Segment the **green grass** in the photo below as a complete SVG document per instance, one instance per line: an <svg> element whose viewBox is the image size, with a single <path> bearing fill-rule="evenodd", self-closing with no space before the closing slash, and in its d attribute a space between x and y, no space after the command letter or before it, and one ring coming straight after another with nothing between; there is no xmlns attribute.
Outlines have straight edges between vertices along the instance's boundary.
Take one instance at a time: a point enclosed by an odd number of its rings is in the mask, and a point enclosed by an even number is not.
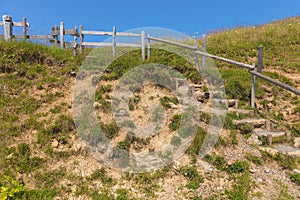
<svg viewBox="0 0 300 200"><path fill-rule="evenodd" d="M172 131L174 131L178 130L179 126L180 128L181 118L182 116L179 114L175 114L177 115L174 115L169 125L169 129Z"/></svg>
<svg viewBox="0 0 300 200"><path fill-rule="evenodd" d="M74 152L67 148L72 146L70 139L75 135L75 125L69 111L71 103L60 102L70 90L73 79L86 54L74 57L72 51L25 42L10 42L0 41L0 105L1 109L0 124L0 188L8 188L14 199L49 199L72 192L69 187L64 188L57 185L61 179L67 179L76 185L76 195L82 195L96 199L131 199L131 191L124 189L118 189L112 193L111 185L116 183L107 174L105 170L100 168L85 179L72 175L65 168L50 170L54 161L69 161ZM245 27L209 34L207 42L207 52L249 64L256 63L257 49L258 45L264 45L264 64L263 73L292 86L297 86L291 79L276 72L265 72L268 70L279 69L283 72L297 76L300 72L299 63L300 40L299 17L296 17L257 27ZM202 78L190 63L174 54L163 50L151 49L151 58L143 62L141 58L141 50L136 50L114 61L107 69L101 79L108 80L116 80L134 67L145 63L159 63L169 66L178 71L193 83L202 83ZM299 112L299 98L287 92L264 81L257 79L256 90L257 104L263 107L257 112L261 116L274 119L287 127L295 137L300 135L300 123L290 124L281 112L275 112L269 105L280 105L281 101L289 102L294 106L293 111ZM248 199L252 183L248 170L249 166L246 161L238 161L228 166L225 157L212 154L205 157L206 160L224 173L228 173L233 183L232 188L226 190L223 195L230 199ZM227 98L239 98L239 107L248 108L250 98L251 78L248 71L229 64L216 61L224 82ZM152 199L156 198L155 192L160 190L158 181L164 179L169 169L168 165L166 168L152 173L133 175L128 179L134 183L137 191ZM274 156L263 153L262 158L246 154L245 159L257 165L265 164L274 160L284 169L295 169L299 164L299 159L279 154ZM180 169L180 173L188 180L187 188L193 190L199 189L204 178L197 171L196 167L188 165ZM249 116L226 114L224 128L231 130L229 138L224 138L219 144L234 145L238 144L236 127L233 123L232 119L241 119ZM104 85L97 88L95 95L95 101L99 102L103 111L107 113L111 113L110 99L111 85ZM186 152L194 156L198 154L206 134L205 130L199 127L192 143ZM112 138L118 134L119 130L115 123L108 124L102 123L101 127L107 137ZM120 148L127 150L136 143L150 143L127 137L116 145ZM167 109L171 107L171 103L178 104L178 98L166 96L160 99L160 103ZM26 184L16 179L22 174L31 175L34 189L28 189ZM200 113L201 122L209 123L211 119L219 123L222 119L205 113ZM130 101L129 106L130 110L134 110L142 97L134 96ZM182 137L173 137L171 144L178 147L186 136L178 134ZM178 116L174 117L170 125L170 130L178 130L179 123ZM50 145L55 138L65 149L58 151ZM90 181L95 182L99 181L105 186L101 189L90 188ZM290 197L286 188L281 187L279 198L284 199ZM299 176L293 173L290 180L299 185ZM161 121L160 112L156 112L154 121ZM246 134L251 132L251 128L245 127L241 130ZM123 126L133 126L134 122L128 121ZM30 137L32 144L23 139ZM90 139L95 142L97 138L92 135ZM269 95L275 98L269 100ZM98 83L96 78L93 83Z"/></svg>
<svg viewBox="0 0 300 200"><path fill-rule="evenodd" d="M185 186L189 189L190 189L194 190L199 188L201 183L205 182L204 181L204 178L200 175L196 168L191 166L182 166L179 170L181 174L189 180L188 184Z"/></svg>

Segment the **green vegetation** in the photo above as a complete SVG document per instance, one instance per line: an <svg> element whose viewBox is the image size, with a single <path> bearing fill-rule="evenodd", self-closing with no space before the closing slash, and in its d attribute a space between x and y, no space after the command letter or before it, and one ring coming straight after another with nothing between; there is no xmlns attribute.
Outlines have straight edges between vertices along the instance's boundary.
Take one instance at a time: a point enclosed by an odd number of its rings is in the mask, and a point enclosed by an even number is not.
<svg viewBox="0 0 300 200"><path fill-rule="evenodd" d="M129 100L129 104L128 107L129 105L129 110L135 110L137 105L141 100L141 96L139 95L134 95L134 97L130 98Z"/></svg>
<svg viewBox="0 0 300 200"><path fill-rule="evenodd" d="M298 173L293 173L295 174L291 174L290 177L291 181L297 184L298 185L300 185L300 174Z"/></svg>
<svg viewBox="0 0 300 200"><path fill-rule="evenodd" d="M115 138L113 137L117 136L118 133L120 128L118 126L116 122L113 122L109 124L100 123L101 128L103 132L104 132L106 137L110 139Z"/></svg>
<svg viewBox="0 0 300 200"><path fill-rule="evenodd" d="M179 103L177 98L176 97L172 97L164 96L164 97L160 99L160 104L167 109L171 108L171 104L169 103L172 103L176 105L180 104Z"/></svg>
<svg viewBox="0 0 300 200"><path fill-rule="evenodd" d="M179 126L180 128L181 118L182 116L179 114L175 114L177 115L174 115L172 120L171 121L169 125L169 129L172 131L178 130Z"/></svg>
<svg viewBox="0 0 300 200"><path fill-rule="evenodd" d="M124 175L118 180L111 178L108 174L105 167L95 170L90 175L84 176L75 172L83 170L74 157L86 155L85 149L74 144L77 139L71 111L70 93L74 79L85 55L74 57L72 51L25 42L9 41L0 41L0 106L1 110L0 123L0 199L52 199L60 198L68 199L70 194L79 198L106 199L133 199L133 191L138 192L148 198L157 199L156 192L163 192L160 185L168 175L174 176L170 166L152 173L130 174ZM293 86L298 86L293 77L300 74L298 53L300 37L299 21L300 17L289 19L258 27L241 28L210 34L207 41L207 52L249 64L256 63L257 49L258 45L264 45L264 64L263 73L271 77ZM249 172L249 166L248 161L256 165L270 164L275 161L284 169L291 170L299 167L299 158L279 154L273 155L262 151L262 158L249 154L244 155L247 161L240 160L228 165L225 157L216 154L206 155L205 160L216 167L220 173L227 173L232 184L230 188L226 188L221 194L212 194L210 199L217 199L219 195L223 195L230 199L249 199L249 193L253 186ZM256 113L263 117L272 119L278 122L279 126L289 129L294 137L300 137L300 125L295 117L300 110L299 97L291 94L262 80L257 79L256 91L257 105ZM171 67L179 72L192 83L202 84L203 80L192 64L175 54L159 49L151 49L151 59L142 62L140 50L133 51L114 61L100 78L93 78L92 83L96 86L99 80L117 80L134 67L148 63L160 63ZM250 94L251 77L248 71L229 64L216 61L224 82L227 97L239 99L239 106L248 110ZM230 129L230 135L220 139L218 145L228 148L238 144L237 129L247 136L251 134L253 127L247 126L236 127L232 120L239 120L250 116L227 113L225 119L217 115L200 112L200 121L206 123L220 123L224 120L224 128ZM193 130L197 130L195 137L187 152L193 163L197 162L196 157L207 134L204 128L198 127L184 127L178 136L172 136L171 143L175 148L181 145L183 140ZM201 183L205 180L194 165L190 164L180 168L176 175L186 178L188 182L184 189L196 192L201 191ZM97 87L95 94L96 107L107 113L111 113L111 93L113 89L112 85L108 84ZM129 149L140 150L141 146L149 145L151 141L128 136L122 141L117 141L116 146L129 152ZM107 137L111 139L118 135L119 129L115 122L109 123L102 122L100 126ZM178 98L170 96L165 96L160 99L160 104L166 109L170 109L172 104L179 105ZM292 199L288 188L279 182L278 199ZM181 115L175 115L168 126L171 131L177 131L180 125ZM140 95L134 95L129 101L129 110L136 110L141 99ZM156 122L162 120L162 112L156 110L152 114L151 119ZM123 188L123 179L129 180L124 186L131 185L135 190L123 189L112 187L117 184ZM290 180L299 186L299 174L290 174ZM95 135L85 136L95 142L101 139L95 128ZM125 121L124 126L135 126L133 121ZM286 138L280 138L272 142L282 142ZM289 102L285 107L280 108L282 102ZM290 110L292 114L286 114L283 110ZM296 120L289 120L293 115ZM199 195L194 199L202 199Z"/></svg>
<svg viewBox="0 0 300 200"><path fill-rule="evenodd" d="M200 187L200 184L204 182L204 178L200 175L195 167L189 166L184 166L179 169L179 170L181 174L189 180L189 183L185 186L189 189L193 189L194 190Z"/></svg>

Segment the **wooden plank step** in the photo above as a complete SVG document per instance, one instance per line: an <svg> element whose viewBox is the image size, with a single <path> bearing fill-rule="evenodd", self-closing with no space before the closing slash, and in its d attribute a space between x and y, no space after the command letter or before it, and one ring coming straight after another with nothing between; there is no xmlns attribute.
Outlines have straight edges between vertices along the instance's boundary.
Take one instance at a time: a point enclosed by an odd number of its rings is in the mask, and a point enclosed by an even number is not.
<svg viewBox="0 0 300 200"><path fill-rule="evenodd" d="M221 103L225 103L227 107L227 108L232 107L234 107L236 110L238 107L238 100L234 99L214 99L215 102Z"/></svg>
<svg viewBox="0 0 300 200"><path fill-rule="evenodd" d="M274 145L275 150L276 149L280 152L287 155L300 157L300 148L298 148L291 146L288 144L276 144L278 145Z"/></svg>
<svg viewBox="0 0 300 200"><path fill-rule="evenodd" d="M254 129L253 132L253 134L255 134L259 136L261 136L268 137L266 136L271 135L273 137L277 137L286 136L286 133L282 131L275 131L260 129Z"/></svg>
<svg viewBox="0 0 300 200"><path fill-rule="evenodd" d="M254 111L252 110L239 109L235 108L228 108L228 112L232 112L240 114L245 114L245 115L249 114L250 116L254 116Z"/></svg>
<svg viewBox="0 0 300 200"><path fill-rule="evenodd" d="M263 126L265 125L267 120L265 119L260 119L252 118L248 118L250 119L234 120L233 119L233 123L237 125L247 124L251 124L255 127L253 128L258 128Z"/></svg>

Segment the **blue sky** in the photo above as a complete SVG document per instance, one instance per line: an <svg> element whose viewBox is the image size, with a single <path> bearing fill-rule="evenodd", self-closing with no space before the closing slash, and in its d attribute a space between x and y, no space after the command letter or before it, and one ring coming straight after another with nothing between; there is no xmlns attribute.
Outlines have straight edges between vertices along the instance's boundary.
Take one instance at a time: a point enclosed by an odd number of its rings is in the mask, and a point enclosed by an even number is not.
<svg viewBox="0 0 300 200"><path fill-rule="evenodd" d="M12 16L15 21L20 21L24 15L31 24L30 30L35 33L41 34L50 33L51 26L58 25L60 21L64 21L67 28L71 28L77 25L83 25L85 29L100 30L111 30L112 26L116 26L118 31L123 31L134 28L145 27L159 27L173 29L192 36L197 32L201 34L216 30L220 30L240 26L244 26L257 25L279 19L300 15L300 0L253 0L249 1L237 0L207 0L203 1L199 0L172 1L168 0L131 0L115 1L107 0L91 1L87 0L83 1L70 0L1 0L0 5L0 15L7 14Z"/></svg>

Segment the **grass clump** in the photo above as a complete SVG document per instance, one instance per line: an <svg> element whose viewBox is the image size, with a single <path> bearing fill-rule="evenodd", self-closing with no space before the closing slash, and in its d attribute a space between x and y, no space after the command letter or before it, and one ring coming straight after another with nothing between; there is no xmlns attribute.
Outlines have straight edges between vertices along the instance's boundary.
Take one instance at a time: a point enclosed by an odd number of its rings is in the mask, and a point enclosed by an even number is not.
<svg viewBox="0 0 300 200"><path fill-rule="evenodd" d="M169 103L172 103L176 105L180 104L179 103L177 98L176 97L172 97L164 96L164 97L160 99L160 103L163 107L167 109L171 108L171 104Z"/></svg>
<svg viewBox="0 0 300 200"><path fill-rule="evenodd" d="M139 95L133 95L135 96L129 99L129 105L128 103L129 109L130 110L135 110L137 105L141 100L141 96Z"/></svg>
<svg viewBox="0 0 300 200"><path fill-rule="evenodd" d="M208 162L213 165L219 170L225 170L227 168L227 164L225 158L223 156L219 156L212 154L213 155L206 154L208 155L205 155L204 159Z"/></svg>
<svg viewBox="0 0 300 200"><path fill-rule="evenodd" d="M181 122L181 118L182 116L181 114L177 114L175 115L174 115L169 125L169 129L172 131L178 130L180 126Z"/></svg>
<svg viewBox="0 0 300 200"><path fill-rule="evenodd" d="M189 182L186 187L189 189L193 189L194 190L200 187L200 184L204 182L204 178L200 175L196 168L191 166L182 166L179 170L181 174L189 180Z"/></svg>
<svg viewBox="0 0 300 200"><path fill-rule="evenodd" d="M107 124L101 123L100 125L102 130L105 134L106 137L110 139L115 138L113 137L117 136L118 133L120 129L115 121L109 124Z"/></svg>
<svg viewBox="0 0 300 200"><path fill-rule="evenodd" d="M299 186L300 186L300 174L299 173L295 173L290 175L290 180Z"/></svg>

